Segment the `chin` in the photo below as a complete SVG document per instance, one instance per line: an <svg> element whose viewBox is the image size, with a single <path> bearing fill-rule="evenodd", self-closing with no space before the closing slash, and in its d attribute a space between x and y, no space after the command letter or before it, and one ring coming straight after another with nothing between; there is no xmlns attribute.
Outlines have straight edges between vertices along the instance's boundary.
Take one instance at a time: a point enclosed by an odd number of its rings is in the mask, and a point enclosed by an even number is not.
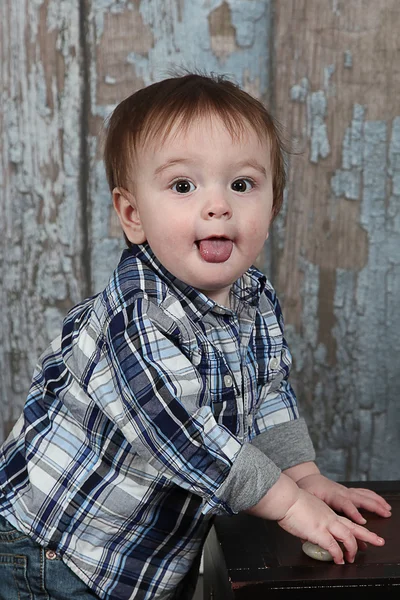
<svg viewBox="0 0 400 600"><path fill-rule="evenodd" d="M221 279L214 282L209 280L202 282L196 282L195 284L191 284L194 288L198 290L203 291L206 295L219 293L230 288L237 278L233 280L230 279L226 281L221 281Z"/></svg>

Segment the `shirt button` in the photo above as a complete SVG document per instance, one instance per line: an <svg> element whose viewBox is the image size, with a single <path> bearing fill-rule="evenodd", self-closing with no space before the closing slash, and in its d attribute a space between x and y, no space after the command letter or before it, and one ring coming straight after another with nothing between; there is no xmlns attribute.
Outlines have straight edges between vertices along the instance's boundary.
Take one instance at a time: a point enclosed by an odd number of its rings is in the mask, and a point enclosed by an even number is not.
<svg viewBox="0 0 400 600"><path fill-rule="evenodd" d="M45 554L47 559L52 560L56 559L57 557L56 553L52 550L47 549Z"/></svg>
<svg viewBox="0 0 400 600"><path fill-rule="evenodd" d="M269 362L269 368L272 370L274 370L278 368L280 364L280 359L276 357L272 357Z"/></svg>
<svg viewBox="0 0 400 600"><path fill-rule="evenodd" d="M225 387L231 387L233 383L233 380L231 376L229 375L225 375L224 378L224 383Z"/></svg>

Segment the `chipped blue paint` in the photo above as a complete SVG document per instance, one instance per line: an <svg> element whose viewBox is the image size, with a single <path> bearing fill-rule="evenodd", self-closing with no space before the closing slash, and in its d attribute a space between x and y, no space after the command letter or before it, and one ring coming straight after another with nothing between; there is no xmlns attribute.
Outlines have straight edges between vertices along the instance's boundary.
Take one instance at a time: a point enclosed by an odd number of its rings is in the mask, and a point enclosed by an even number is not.
<svg viewBox="0 0 400 600"><path fill-rule="evenodd" d="M320 90L313 93L307 97L308 121L308 128L311 144L310 161L313 163L317 163L320 158L326 158L330 153L330 146L327 134L327 128L325 120L327 108L327 102L325 94L322 90Z"/></svg>
<svg viewBox="0 0 400 600"><path fill-rule="evenodd" d="M333 177L331 183L332 189L335 195L335 196L339 197L343 196L350 200L358 200L360 192L360 181L361 175L355 171L350 171L338 170Z"/></svg>
<svg viewBox="0 0 400 600"><path fill-rule="evenodd" d="M400 117L396 117L393 121L392 133L391 138L389 149L389 173L392 177L392 194L395 196L400 196Z"/></svg>
<svg viewBox="0 0 400 600"><path fill-rule="evenodd" d="M336 170L332 178L331 183L332 190L335 196L339 197L343 196L347 199L352 200L357 200L360 198L361 178L361 171L363 151L362 137L363 133L365 108L361 105L357 104L353 106L353 118L350 127L346 128L342 146L342 169Z"/></svg>
<svg viewBox="0 0 400 600"><path fill-rule="evenodd" d="M290 99L294 102L304 103L307 97L310 85L308 79L304 77L301 79L300 83L293 86L290 91Z"/></svg>
<svg viewBox="0 0 400 600"><path fill-rule="evenodd" d="M262 47L257 42L257 37L260 33L260 26L262 22L269 26L269 3L260 0L256 1L230 0L229 4L231 9L232 19L232 23L236 30L236 40L238 45L242 48L251 48L253 53L256 50L262 51ZM267 49L266 38L267 29L260 40L261 44L265 44L264 51ZM264 19L268 19L267 23ZM257 56L256 52L253 56ZM256 48L253 47L256 43Z"/></svg>
<svg viewBox="0 0 400 600"><path fill-rule="evenodd" d="M336 324L333 334L337 345L337 372L346 381L342 393L347 399L353 414L355 437L351 460L350 478L379 479L386 473L386 477L397 478L400 474L399 464L392 458L400 453L400 441L396 432L395 423L400 421L397 415L390 419L390 415L394 415L400 388L397 376L400 352L399 332L400 328L400 312L396 298L400 292L400 257L399 246L400 234L399 197L394 195L388 198L386 193L400 171L400 118L393 119L388 163L388 123L384 121L366 121L360 126L364 110L357 105L353 114L357 124L349 129L356 132L353 156L347 145L346 165L361 172L363 185L360 194L360 223L368 234L369 248L366 266L357 273L337 270L334 309ZM381 444L386 435L391 439L390 456Z"/></svg>
<svg viewBox="0 0 400 600"><path fill-rule="evenodd" d="M339 6L339 0L332 0L332 9L333 13L337 16L340 16L341 12Z"/></svg>
<svg viewBox="0 0 400 600"><path fill-rule="evenodd" d="M209 14L222 3L218 0L195 2L184 2L180 22L174 13L177 9L172 2L167 15L160 10L157 2L147 0L140 3L140 12L144 23L149 26L156 36L156 43L144 59L133 52L129 56L129 60L135 62L137 75L147 84L166 76L168 68L177 66L231 74L241 85L245 85L246 74L250 81L258 79L260 96L266 94L269 77L268 67L269 61L267 40L270 24L270 2L265 0L249 0L245 1L227 0L231 13L238 49L225 58L223 62L212 53L208 19ZM262 57L262 61L254 60L257 56Z"/></svg>
<svg viewBox="0 0 400 600"><path fill-rule="evenodd" d="M327 95L328 96L335 96L336 94L336 86L332 83L331 78L335 71L335 66L336 65L332 64L324 68L324 88Z"/></svg>
<svg viewBox="0 0 400 600"><path fill-rule="evenodd" d="M353 64L353 59L351 51L347 50L344 53L344 67L349 69L352 68Z"/></svg>

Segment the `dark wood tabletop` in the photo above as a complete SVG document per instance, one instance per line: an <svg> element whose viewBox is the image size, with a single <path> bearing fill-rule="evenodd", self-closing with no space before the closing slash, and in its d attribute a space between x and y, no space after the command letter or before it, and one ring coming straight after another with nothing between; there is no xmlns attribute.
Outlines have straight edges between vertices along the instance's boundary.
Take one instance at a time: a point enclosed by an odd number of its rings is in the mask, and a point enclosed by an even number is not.
<svg viewBox="0 0 400 600"><path fill-rule="evenodd" d="M225 589L223 600L230 598L250 598L255 600L260 593L260 599L267 589L294 589L335 587L337 595L338 588L358 586L396 586L400 594L400 481L384 481L380 482L342 482L346 485L353 487L366 487L379 493L392 505L392 517L383 518L371 513L362 511L367 520L366 527L384 538L386 543L383 547L368 546L365 551L359 551L353 564L337 565L332 562L319 562L303 554L301 540L282 530L274 521L268 521L245 514L240 514L233 517L217 517L205 549L205 576L207 580L207 571L213 571ZM213 598L218 599L218 595L214 594ZM228 580L228 586L222 580Z"/></svg>

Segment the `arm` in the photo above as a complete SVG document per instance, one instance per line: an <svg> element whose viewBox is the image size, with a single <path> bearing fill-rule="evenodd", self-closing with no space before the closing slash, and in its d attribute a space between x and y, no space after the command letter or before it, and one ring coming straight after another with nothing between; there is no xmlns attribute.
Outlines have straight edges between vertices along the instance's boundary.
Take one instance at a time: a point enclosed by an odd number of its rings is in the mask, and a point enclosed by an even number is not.
<svg viewBox="0 0 400 600"><path fill-rule="evenodd" d="M252 443L268 455L284 471L278 481L258 504L247 511L257 516L276 519L281 527L304 540L308 540L328 550L339 564L343 561L343 553L336 540L342 541L345 547L347 560L353 562L358 543L361 547L366 541L378 545L385 543L379 537L357 524L366 523L351 501L341 502L344 486L331 482L322 476L314 462L315 452L305 422L299 418L295 395L288 381L291 362L291 356L283 335L283 319L279 303L273 291L266 290L273 312L264 311L264 322L273 325L267 330L270 343L268 351L276 352L281 339L280 365L277 374L271 373L264 387L260 389L261 400L255 419L255 436ZM373 507L380 514L388 517L387 508L382 505L382 500L376 495L358 506ZM341 507L356 523L337 515L330 507L337 509ZM279 326L279 332L274 324L274 315ZM261 356L261 363L265 362L265 358Z"/></svg>
<svg viewBox="0 0 400 600"><path fill-rule="evenodd" d="M386 517L390 516L390 505L380 496L371 490L348 488L323 476L315 463L315 452L305 422L298 415L295 395L288 381L291 364L291 356L284 335L284 321L282 311L277 297L272 287L266 288L266 294L275 315L282 338L281 369L283 377L277 390L272 393L269 387L259 411L263 418L258 417L255 423L260 423L257 437L253 440L253 444L262 450L294 481L301 487L324 501L335 510L346 515L357 523L362 524L367 522L357 509L362 508ZM281 406L293 407L292 420L289 410L285 413L281 411L279 418L287 421L275 426L276 416L267 406L279 406L279 399Z"/></svg>

